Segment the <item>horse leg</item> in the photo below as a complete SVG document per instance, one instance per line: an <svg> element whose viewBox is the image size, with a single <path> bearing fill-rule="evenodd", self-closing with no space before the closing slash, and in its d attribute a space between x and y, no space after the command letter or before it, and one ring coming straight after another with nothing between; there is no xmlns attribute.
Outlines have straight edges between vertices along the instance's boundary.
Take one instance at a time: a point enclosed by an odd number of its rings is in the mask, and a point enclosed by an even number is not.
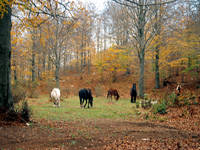
<svg viewBox="0 0 200 150"><path fill-rule="evenodd" d="M131 103L133 103L133 95L131 95Z"/></svg>
<svg viewBox="0 0 200 150"><path fill-rule="evenodd" d="M86 101L86 104L85 102L84 109L87 104L87 98L85 101Z"/></svg>
<svg viewBox="0 0 200 150"><path fill-rule="evenodd" d="M57 107L56 99L54 97L53 100L54 104L53 107Z"/></svg>
<svg viewBox="0 0 200 150"><path fill-rule="evenodd" d="M136 102L136 96L134 96L134 102Z"/></svg>
<svg viewBox="0 0 200 150"><path fill-rule="evenodd" d="M108 99L109 94L109 90L107 96Z"/></svg>
<svg viewBox="0 0 200 150"><path fill-rule="evenodd" d="M57 107L60 107L60 98L58 98L57 103Z"/></svg>
<svg viewBox="0 0 200 150"><path fill-rule="evenodd" d="M89 107L89 99L88 101L88 109Z"/></svg>
<svg viewBox="0 0 200 150"><path fill-rule="evenodd" d="M82 98L81 96L80 98L80 103L81 109L83 107Z"/></svg>

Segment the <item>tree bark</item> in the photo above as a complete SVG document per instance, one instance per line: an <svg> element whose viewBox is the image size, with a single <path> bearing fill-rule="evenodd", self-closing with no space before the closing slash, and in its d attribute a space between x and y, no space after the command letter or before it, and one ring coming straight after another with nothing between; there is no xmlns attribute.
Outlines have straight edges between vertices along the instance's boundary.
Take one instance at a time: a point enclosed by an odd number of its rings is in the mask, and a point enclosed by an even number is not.
<svg viewBox="0 0 200 150"><path fill-rule="evenodd" d="M139 71L139 88L138 95L142 97L144 96L143 86L144 84L144 67L145 51L145 39L144 35L145 19L145 15L146 13L142 5L141 4L139 11L139 21L138 19L139 23L138 29L139 45L139 50L140 48L139 55L139 68L140 66Z"/></svg>
<svg viewBox="0 0 200 150"><path fill-rule="evenodd" d="M13 102L11 92L11 33L10 35L11 27L11 9L9 5L5 5L6 9L8 12L4 14L3 18L0 18L0 107L6 108L9 109L13 108Z"/></svg>
<svg viewBox="0 0 200 150"><path fill-rule="evenodd" d="M156 51L155 60L155 89L159 89L160 88L160 84L159 69L159 50L160 46L158 38L156 42L156 46L155 53ZM160 28L158 24L158 20L159 20L159 22L161 21L160 18L161 17L160 14L158 19L158 8L157 8L158 6L156 5L155 7L156 11L155 9L156 12L155 16L156 22L155 27L156 35L159 36L160 36ZM155 3L157 3L157 0L155 0ZM161 9L160 10L161 12Z"/></svg>
<svg viewBox="0 0 200 150"><path fill-rule="evenodd" d="M144 95L144 91L143 87L144 83L144 53L142 54L140 54L139 63L139 83L138 92L138 96L139 96L143 97ZM144 49L143 50L144 52Z"/></svg>
<svg viewBox="0 0 200 150"><path fill-rule="evenodd" d="M57 23L56 26L56 40L54 50L56 58L55 62L56 70L56 87L59 88L59 76L60 62L60 52L58 50L58 21L55 23Z"/></svg>
<svg viewBox="0 0 200 150"><path fill-rule="evenodd" d="M36 36L36 32L34 26L33 28L32 39L33 43L32 48L32 82L34 83L36 80L36 70L35 67L36 69L35 64L35 57L36 43L35 44Z"/></svg>

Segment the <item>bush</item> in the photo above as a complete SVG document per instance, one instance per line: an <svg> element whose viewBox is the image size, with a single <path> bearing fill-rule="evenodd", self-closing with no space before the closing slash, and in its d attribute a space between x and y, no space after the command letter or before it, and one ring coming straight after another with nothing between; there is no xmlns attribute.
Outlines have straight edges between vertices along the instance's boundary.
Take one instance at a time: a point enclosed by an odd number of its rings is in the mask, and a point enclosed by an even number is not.
<svg viewBox="0 0 200 150"><path fill-rule="evenodd" d="M23 100L21 107L14 109L14 108L10 110L5 109L7 108L1 108L0 106L0 119L7 122L7 123L9 126L11 122L18 122L16 123L26 122L30 121L30 118L32 114L32 111L28 105L26 100Z"/></svg>
<svg viewBox="0 0 200 150"><path fill-rule="evenodd" d="M35 89L37 88L32 88L31 87L30 92L28 96L30 98L39 98L39 91Z"/></svg>
<svg viewBox="0 0 200 150"><path fill-rule="evenodd" d="M25 99L26 98L26 94L27 92L24 88L19 85L18 86L14 86L12 87L12 91L13 103L19 103L20 101Z"/></svg>
<svg viewBox="0 0 200 150"><path fill-rule="evenodd" d="M30 121L30 118L32 114L32 110L31 109L28 105L27 100L24 100L22 103L21 109L20 112L22 116L22 120L26 121L26 122Z"/></svg>
<svg viewBox="0 0 200 150"><path fill-rule="evenodd" d="M95 93L96 97L102 96L103 94L102 88L101 87L99 83L98 85L96 85L95 89Z"/></svg>
<svg viewBox="0 0 200 150"><path fill-rule="evenodd" d="M163 115L167 113L166 108L167 110L167 106L163 103L159 104L153 105L153 111L154 109L153 113L155 114L158 113L163 114Z"/></svg>

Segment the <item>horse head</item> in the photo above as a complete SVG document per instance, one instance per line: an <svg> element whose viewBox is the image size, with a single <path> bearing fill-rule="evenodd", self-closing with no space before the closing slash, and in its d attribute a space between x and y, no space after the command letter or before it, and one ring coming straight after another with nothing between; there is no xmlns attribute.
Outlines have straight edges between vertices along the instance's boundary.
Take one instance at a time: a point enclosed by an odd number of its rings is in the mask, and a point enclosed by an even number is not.
<svg viewBox="0 0 200 150"><path fill-rule="evenodd" d="M133 83L133 89L136 89L136 83Z"/></svg>
<svg viewBox="0 0 200 150"><path fill-rule="evenodd" d="M117 94L116 101L118 101L119 97L120 97L118 93Z"/></svg>
<svg viewBox="0 0 200 150"><path fill-rule="evenodd" d="M93 104L93 97L91 96L89 100L89 102L92 108Z"/></svg>

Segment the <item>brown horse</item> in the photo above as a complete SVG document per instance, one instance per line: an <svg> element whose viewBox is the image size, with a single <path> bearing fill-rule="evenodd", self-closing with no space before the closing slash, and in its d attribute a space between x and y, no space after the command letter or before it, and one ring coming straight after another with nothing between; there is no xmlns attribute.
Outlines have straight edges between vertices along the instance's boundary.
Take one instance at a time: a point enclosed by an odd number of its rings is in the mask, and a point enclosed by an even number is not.
<svg viewBox="0 0 200 150"><path fill-rule="evenodd" d="M112 100L112 95L115 97L116 101L118 100L120 96L119 95L116 89L109 88L111 89L108 90L107 99L110 94L111 96L111 102Z"/></svg>

